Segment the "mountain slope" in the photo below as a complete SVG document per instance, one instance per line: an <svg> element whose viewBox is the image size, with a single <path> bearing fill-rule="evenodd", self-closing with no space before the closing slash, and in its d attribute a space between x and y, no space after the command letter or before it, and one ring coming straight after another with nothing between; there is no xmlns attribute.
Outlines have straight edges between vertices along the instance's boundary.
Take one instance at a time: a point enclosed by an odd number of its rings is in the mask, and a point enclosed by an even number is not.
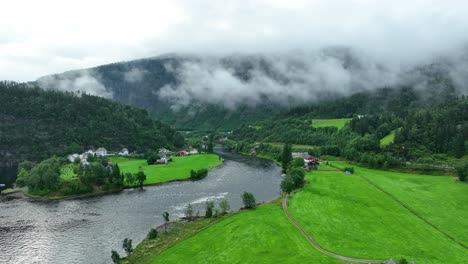
<svg viewBox="0 0 468 264"><path fill-rule="evenodd" d="M393 97L401 95L392 91L396 88L412 88L408 101L414 101L414 97L420 101L433 102L442 102L458 94L467 93L466 66L467 56L455 59L447 58L434 60L418 66L397 70L374 61L348 48L334 47L312 52L294 52L278 54L238 54L227 56L170 55L104 65L89 69L72 71L38 78L37 84L46 89L56 89L78 93L84 92L106 97L122 103L146 109L154 116L173 125L179 130L204 129L232 130L243 124L253 122L301 106L308 107L322 101L332 101L357 94L356 99L365 103L360 108L375 112L375 105L381 111L388 107L395 107L392 103ZM380 93L379 104L364 100L379 88L385 88L386 93ZM343 117L343 113L324 112L331 117ZM348 117L357 112L349 110Z"/></svg>
<svg viewBox="0 0 468 264"><path fill-rule="evenodd" d="M65 93L54 91L46 91L30 85L7 82L0 82L0 163L15 163L21 160L39 161L54 155L64 155L94 147L103 147L116 150L125 147L135 150L155 149L164 146L179 146L184 144L184 138L167 125L152 119L145 110L138 109L116 103L104 98L84 94L77 96L71 93Z"/></svg>

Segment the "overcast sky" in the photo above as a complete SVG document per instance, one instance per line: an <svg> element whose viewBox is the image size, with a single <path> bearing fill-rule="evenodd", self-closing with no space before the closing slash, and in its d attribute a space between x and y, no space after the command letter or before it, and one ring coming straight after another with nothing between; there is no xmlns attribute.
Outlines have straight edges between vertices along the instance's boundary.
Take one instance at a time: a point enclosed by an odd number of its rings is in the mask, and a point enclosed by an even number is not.
<svg viewBox="0 0 468 264"><path fill-rule="evenodd" d="M145 0L120 1L62 0L8 0L1 3L2 13L0 17L0 79L23 81L33 80L44 75L120 61L175 52L205 53L266 52L313 49L330 45L344 45L356 48L380 60L397 64L415 63L466 46L468 38L468 1L450 0L431 1L405 0L323 0L317 1L287 0L225 0L175 0L167 1Z"/></svg>

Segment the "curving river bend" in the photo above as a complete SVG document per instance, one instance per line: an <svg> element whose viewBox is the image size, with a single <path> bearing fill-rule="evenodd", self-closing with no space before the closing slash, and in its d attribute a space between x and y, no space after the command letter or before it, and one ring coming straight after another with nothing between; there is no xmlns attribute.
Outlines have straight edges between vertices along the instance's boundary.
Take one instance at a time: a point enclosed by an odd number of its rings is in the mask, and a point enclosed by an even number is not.
<svg viewBox="0 0 468 264"><path fill-rule="evenodd" d="M241 206L240 194L246 191L253 192L258 202L268 201L280 195L281 169L271 161L222 152L218 152L225 160L225 164L211 171L205 179L195 182L187 182L171 183L159 186L145 187L145 191L135 190L125 190L116 194L77 200L57 201L46 203L38 203L25 200L16 200L0 203L0 263L49 263L53 264L74 263L87 263L104 264L111 263L110 252L115 248L122 256L121 241L127 237L133 239L134 246L143 240L150 228L163 224L162 212L169 211L171 221L183 215L184 207L190 203L203 215L205 202L209 200L218 201L225 198L229 200L232 210L238 210Z"/></svg>

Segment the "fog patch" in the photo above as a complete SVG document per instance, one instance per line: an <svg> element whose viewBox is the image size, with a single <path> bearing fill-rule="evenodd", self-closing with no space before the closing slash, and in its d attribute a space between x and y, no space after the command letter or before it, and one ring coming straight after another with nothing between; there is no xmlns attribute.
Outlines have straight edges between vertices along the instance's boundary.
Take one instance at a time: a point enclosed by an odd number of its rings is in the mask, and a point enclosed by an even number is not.
<svg viewBox="0 0 468 264"><path fill-rule="evenodd" d="M112 92L108 89L100 82L87 71L80 71L77 76L72 77L74 78L69 78L62 76L56 75L46 76L41 78L37 81L39 86L44 89L72 92L79 95L83 93L107 98L112 98Z"/></svg>
<svg viewBox="0 0 468 264"><path fill-rule="evenodd" d="M141 82L144 78L144 77L147 72L146 70L137 68L133 68L129 71L124 73L124 80L130 83Z"/></svg>

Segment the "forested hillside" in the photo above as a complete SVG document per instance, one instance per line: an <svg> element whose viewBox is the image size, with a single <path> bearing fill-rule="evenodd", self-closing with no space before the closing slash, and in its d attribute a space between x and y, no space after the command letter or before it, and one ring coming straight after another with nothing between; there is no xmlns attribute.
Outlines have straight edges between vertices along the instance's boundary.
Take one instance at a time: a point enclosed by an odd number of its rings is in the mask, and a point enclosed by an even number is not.
<svg viewBox="0 0 468 264"><path fill-rule="evenodd" d="M184 144L184 138L169 126L153 119L148 115L147 111L124 105L99 97L82 94L78 96L72 93L65 93L54 91L47 91L30 85L10 82L0 82L0 159L3 163L24 160L38 161L48 158L53 155L63 155L84 150L88 148L104 147L111 150L120 150L120 148L125 147L135 150L155 149L163 146L180 146Z"/></svg>
<svg viewBox="0 0 468 264"><path fill-rule="evenodd" d="M392 96L385 96L390 92L385 89L372 93L364 93L345 98L304 107L297 108L264 121L242 126L234 132L231 138L241 143L236 146L242 151L248 151L253 142L285 142L310 145L314 155L326 155L341 156L348 159L368 164L373 167L379 167L395 165L407 161L442 163L449 157L460 158L468 153L468 99L463 96L457 97L452 95L432 101L420 98L412 88L405 87L398 89L391 90ZM313 119L320 118L350 118L349 123L340 129L336 127L313 127ZM274 155L278 155L280 150L266 144L260 144L258 151L269 152ZM388 142L380 141L390 135L392 139Z"/></svg>

